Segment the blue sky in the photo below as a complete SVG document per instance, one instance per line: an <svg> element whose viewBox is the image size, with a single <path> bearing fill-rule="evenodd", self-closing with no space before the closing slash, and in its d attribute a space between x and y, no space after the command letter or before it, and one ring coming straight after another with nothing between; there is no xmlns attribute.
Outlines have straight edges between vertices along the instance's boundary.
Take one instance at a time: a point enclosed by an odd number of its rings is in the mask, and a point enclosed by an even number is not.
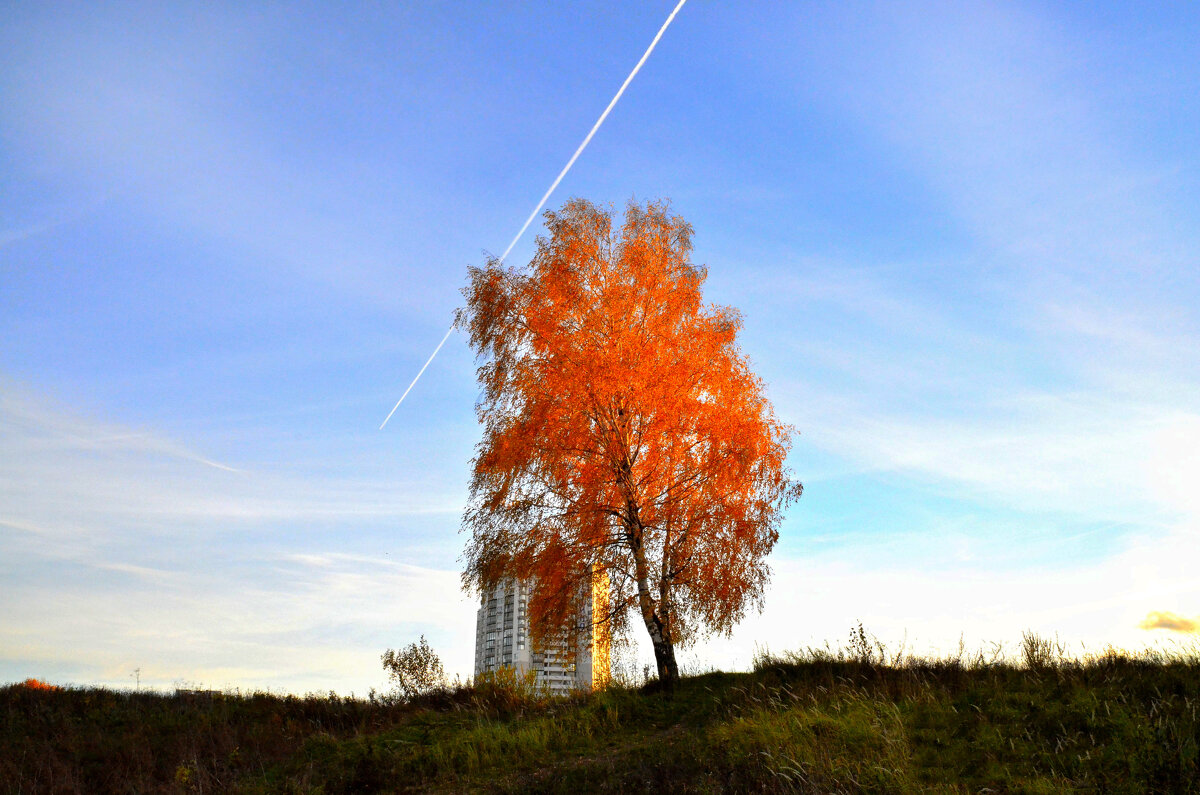
<svg viewBox="0 0 1200 795"><path fill-rule="evenodd" d="M628 73L674 3L295 5L7 4L0 12L0 604L0 682L32 676L79 683L142 684L351 691L384 686L378 654L426 634L452 671L470 674L475 607L458 586L459 526L476 429L474 363L461 335L454 335L383 432L377 427L447 328L469 265L502 251ZM857 619L887 642L926 652L1016 639L1028 627L1095 649L1187 640L1138 626L1151 611L1200 615L1200 239L1199 11L1188 4L726 3L690 0L557 193L615 205L665 196L695 226L695 260L710 266L706 297L745 313L744 344L780 414L800 429L790 462L807 489L784 523L766 609L733 634L690 649L684 666L746 666L756 645L778 650L841 641ZM537 223L509 256L527 262Z"/></svg>

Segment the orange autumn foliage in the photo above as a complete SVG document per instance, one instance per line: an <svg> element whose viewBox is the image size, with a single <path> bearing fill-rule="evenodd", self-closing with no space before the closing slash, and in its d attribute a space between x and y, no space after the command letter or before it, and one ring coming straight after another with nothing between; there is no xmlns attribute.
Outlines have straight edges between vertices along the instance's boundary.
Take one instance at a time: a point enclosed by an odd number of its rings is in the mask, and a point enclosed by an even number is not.
<svg viewBox="0 0 1200 795"><path fill-rule="evenodd" d="M34 678L29 678L20 684L24 687L32 690L49 691L56 691L61 690L61 688L44 682Z"/></svg>
<svg viewBox="0 0 1200 795"><path fill-rule="evenodd" d="M464 585L485 590L508 577L531 580L530 623L535 640L570 633L590 576L607 572L610 590L609 615L595 617L609 634L626 631L630 613L642 619L654 646L661 680L669 687L677 677L673 647L703 633L728 633L749 607L759 607L770 572L764 560L777 541L782 509L802 493L784 465L794 429L779 421L735 339L743 321L735 308L703 304L701 291L708 271L690 262L692 228L663 203L629 204L620 232L613 230L612 213L579 199L545 215L550 238L538 237L536 254L527 269L510 268L493 258L482 268L471 268L458 323L469 330L471 344L480 359L478 417L485 430L476 455L464 530L469 530Z"/></svg>

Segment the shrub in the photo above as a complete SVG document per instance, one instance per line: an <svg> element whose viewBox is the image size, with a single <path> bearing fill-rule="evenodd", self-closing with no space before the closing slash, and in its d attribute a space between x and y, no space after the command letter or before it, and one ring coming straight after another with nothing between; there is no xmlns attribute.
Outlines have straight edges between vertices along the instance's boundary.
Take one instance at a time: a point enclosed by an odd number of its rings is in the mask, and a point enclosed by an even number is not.
<svg viewBox="0 0 1200 795"><path fill-rule="evenodd" d="M422 634L418 643L413 643L397 652L388 648L382 656L382 663L390 679L394 681L403 698L411 701L419 696L443 689L447 686L443 665Z"/></svg>

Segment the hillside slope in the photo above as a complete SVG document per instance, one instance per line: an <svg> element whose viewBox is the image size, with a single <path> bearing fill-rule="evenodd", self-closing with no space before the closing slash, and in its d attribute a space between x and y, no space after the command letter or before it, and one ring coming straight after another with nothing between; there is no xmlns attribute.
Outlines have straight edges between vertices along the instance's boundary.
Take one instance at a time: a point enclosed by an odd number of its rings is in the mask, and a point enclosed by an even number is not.
<svg viewBox="0 0 1200 795"><path fill-rule="evenodd" d="M1193 656L1133 658L1112 654L1082 662L1034 658L1031 665L909 661L897 666L811 652L786 659L762 658L751 674L712 673L684 679L672 698L650 690L616 688L570 700L551 700L519 687L491 684L434 695L410 705L329 697L134 694L92 689L36 690L20 685L0 689L0 792L295 792L326 793L429 791L555 792L778 792L948 792L1011 791L1200 792L1200 662Z"/></svg>

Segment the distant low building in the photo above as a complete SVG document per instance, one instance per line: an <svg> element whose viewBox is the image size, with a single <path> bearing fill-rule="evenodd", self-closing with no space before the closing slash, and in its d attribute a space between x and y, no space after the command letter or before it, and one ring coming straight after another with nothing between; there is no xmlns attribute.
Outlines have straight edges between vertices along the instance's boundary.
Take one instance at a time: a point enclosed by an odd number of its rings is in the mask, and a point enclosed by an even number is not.
<svg viewBox="0 0 1200 795"><path fill-rule="evenodd" d="M598 577L593 580L591 599L584 599L585 607L578 619L578 638L573 649L564 641L535 648L531 644L527 605L530 591L529 583L508 579L482 597L478 612L475 654L475 676L511 666L520 676L531 670L536 673L536 684L558 695L602 687L609 681L609 645L606 633L593 631L593 615L600 615L607 611L608 597L607 578Z"/></svg>

